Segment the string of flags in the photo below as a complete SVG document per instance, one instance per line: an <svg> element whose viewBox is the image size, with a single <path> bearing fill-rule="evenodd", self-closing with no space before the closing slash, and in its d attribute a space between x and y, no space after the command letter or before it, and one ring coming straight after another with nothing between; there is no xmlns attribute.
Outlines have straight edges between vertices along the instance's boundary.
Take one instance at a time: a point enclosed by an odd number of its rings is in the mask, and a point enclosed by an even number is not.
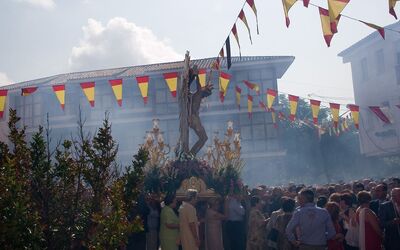
<svg viewBox="0 0 400 250"><path fill-rule="evenodd" d="M303 1L303 6L307 8L310 6L316 7L318 10L320 18L323 36L326 44L329 48L334 34L338 33L338 26L341 18L345 18L362 23L365 25L378 31L382 38L385 39L385 30L389 30L395 32L400 33L399 31L387 28L346 15L342 14L343 11L350 2L350 0L328 0L328 9L322 7L309 2L311 0L282 0L282 3L284 12L286 27L289 27L291 21L289 15L289 10L299 1ZM227 66L228 71L231 67L231 53L230 36L233 35L237 43L239 50L239 54L241 57L241 48L239 40L239 35L237 29L237 21L240 19L248 32L249 39L251 44L253 43L250 27L244 9L247 4L250 7L255 15L257 28L257 34L259 34L257 9L254 0L245 0L245 1L229 33L212 66L212 69L220 70L220 65L226 55ZM389 13L397 19L396 13L394 9L398 0L389 0ZM227 54L224 53L224 46Z"/></svg>
<svg viewBox="0 0 400 250"><path fill-rule="evenodd" d="M349 131L349 121L351 118L355 128L359 130L359 124L360 106L353 104L349 104L346 106L351 114L346 117L341 117L339 113L341 109L341 104L337 103L329 103L332 119L332 126L325 128L319 123L318 118L322 102L319 100L309 99L312 117L312 121L302 120L296 117L298 105L300 97L295 95L288 94L289 106L289 114L288 116L281 111L277 112L274 108L274 104L279 93L277 90L268 88L265 93L265 103L260 92L260 84L246 80L242 80L244 87L248 89L247 100L247 111L250 120L252 118L254 101L255 97L259 99L259 107L263 110L270 112L274 127L278 127L277 120L287 120L291 122L298 122L311 127L315 127L319 129L329 129L330 133L338 135L340 131ZM219 91L221 104L223 103L229 87L231 75L220 70L219 75ZM96 82L82 82L80 86L91 107L95 107L95 94ZM368 108L381 121L386 124L393 123L391 115L387 107L369 106ZM179 76L179 72L170 72L163 75L165 81L172 96L176 98L177 83ZM122 106L123 79L113 79L108 81L119 106ZM137 76L136 80L145 105L148 101L148 89L150 76ZM66 105L65 100L66 88L65 84L56 84L51 87L60 105L63 111ZM0 89L0 118L4 117L3 116L8 93L8 89ZM236 104L240 111L241 105L241 98L243 90L239 82L235 87ZM26 87L21 89L21 96L27 96L34 95L38 88L34 86L32 87ZM199 80L201 85L205 87L207 70L202 68L199 72ZM400 110L400 103L395 106Z"/></svg>
<svg viewBox="0 0 400 250"><path fill-rule="evenodd" d="M261 109L271 113L273 123L275 127L278 127L277 122L277 117L281 120L288 120L291 122L299 122L319 129L323 129L318 119L318 117L322 104L321 100L309 99L309 104L311 109L312 119L312 123L307 120L306 121L299 119L296 117L299 99L307 99L295 95L287 94L289 103L289 115L287 116L281 111L277 113L273 106L277 96L278 96L278 91L273 89L268 88L265 93L266 102L262 101L262 97L260 97L260 86L256 83L251 83L247 80L243 80L243 84L247 87L248 91L247 102L247 109L249 117L251 120L253 111L254 96L258 96L259 98L259 106ZM340 115L341 105L340 103L329 103L329 106L332 126L330 128L337 136L340 130L345 131L349 131L349 120L351 119L355 129L359 129L360 106L353 104L345 105L348 111ZM366 108L376 115L378 119L387 124L393 123L390 112L387 107L369 106ZM235 88L236 104L240 111L242 90L240 84L236 84ZM351 113L346 117L341 117L347 113ZM251 91L255 92L255 95L250 94ZM396 107L400 109L400 103Z"/></svg>

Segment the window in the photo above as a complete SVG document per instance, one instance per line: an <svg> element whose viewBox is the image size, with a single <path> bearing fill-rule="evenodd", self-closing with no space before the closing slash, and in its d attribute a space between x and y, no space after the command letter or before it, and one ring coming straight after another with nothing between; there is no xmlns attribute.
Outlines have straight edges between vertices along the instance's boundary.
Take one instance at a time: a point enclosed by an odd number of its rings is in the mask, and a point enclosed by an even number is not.
<svg viewBox="0 0 400 250"><path fill-rule="evenodd" d="M362 80L367 80L368 78L368 70L367 59L365 58L364 57L361 61L361 70Z"/></svg>
<svg viewBox="0 0 400 250"><path fill-rule="evenodd" d="M385 72L384 56L383 49L381 49L376 52L377 74L380 75Z"/></svg>

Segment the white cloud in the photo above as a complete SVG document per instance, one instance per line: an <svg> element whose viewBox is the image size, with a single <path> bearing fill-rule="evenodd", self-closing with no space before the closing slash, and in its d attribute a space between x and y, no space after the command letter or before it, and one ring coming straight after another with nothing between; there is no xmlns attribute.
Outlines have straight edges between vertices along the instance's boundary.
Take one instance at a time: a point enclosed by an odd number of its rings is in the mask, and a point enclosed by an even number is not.
<svg viewBox="0 0 400 250"><path fill-rule="evenodd" d="M169 44L169 39L160 40L149 28L141 27L120 17L116 17L109 20L107 25L103 26L102 23L93 19L89 19L87 25L83 27L83 37L78 46L74 46L69 60L69 65L72 70L85 70L114 67L154 63L183 60L183 56L179 55Z"/></svg>
<svg viewBox="0 0 400 250"><path fill-rule="evenodd" d="M37 6L47 9L53 9L56 5L54 1L52 0L15 0L15 1L24 3L28 3Z"/></svg>
<svg viewBox="0 0 400 250"><path fill-rule="evenodd" d="M9 78L5 73L1 72L0 73L0 86L4 86L9 84L12 83L11 79L9 79Z"/></svg>

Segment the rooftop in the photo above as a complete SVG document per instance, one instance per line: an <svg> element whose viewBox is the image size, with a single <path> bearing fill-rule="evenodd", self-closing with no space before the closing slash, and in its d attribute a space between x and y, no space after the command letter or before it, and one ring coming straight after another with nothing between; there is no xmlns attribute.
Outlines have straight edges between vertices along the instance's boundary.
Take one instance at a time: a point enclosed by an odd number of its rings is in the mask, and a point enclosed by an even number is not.
<svg viewBox="0 0 400 250"><path fill-rule="evenodd" d="M338 56L343 58L343 62L345 63L350 62L347 60L350 55L358 49L367 44L375 40L380 41L384 41L378 31L375 31L370 34L354 44L348 48L339 53ZM387 29L392 29L390 30L385 30L385 38L388 39L390 33L398 31L400 34L400 21L399 21L384 27Z"/></svg>
<svg viewBox="0 0 400 250"><path fill-rule="evenodd" d="M11 90L23 87L43 85L50 85L75 81L92 81L107 78L121 78L145 75L151 75L163 73L166 71L175 70L179 70L183 68L183 61L173 62L153 64L108 69L68 73L51 76L33 80L25 81L0 87L0 89L7 89ZM231 69L246 65L247 66L263 64L271 64L276 70L277 78L281 78L291 64L294 60L294 56L244 56L240 57L232 57L232 65ZM196 64L200 68L211 68L212 63L215 61L215 58L208 58L204 59L191 60L192 65ZM226 59L221 64L221 68L227 71L226 66Z"/></svg>

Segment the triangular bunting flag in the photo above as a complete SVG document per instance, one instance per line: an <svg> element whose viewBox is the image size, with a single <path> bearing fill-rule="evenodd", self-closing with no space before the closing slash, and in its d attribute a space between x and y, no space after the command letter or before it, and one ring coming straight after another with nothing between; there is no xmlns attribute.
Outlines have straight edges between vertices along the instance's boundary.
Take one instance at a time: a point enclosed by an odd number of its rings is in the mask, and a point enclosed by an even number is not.
<svg viewBox="0 0 400 250"><path fill-rule="evenodd" d="M239 54L241 58L241 49L239 39L237 30L236 25L236 23L235 23L232 28L231 30L237 42L239 50Z"/></svg>
<svg viewBox="0 0 400 250"><path fill-rule="evenodd" d="M112 79L114 80L109 80L109 83L112 89L118 104L121 108L122 104L122 100L123 88L123 83L122 79Z"/></svg>
<svg viewBox="0 0 400 250"><path fill-rule="evenodd" d="M250 95L248 95L248 112L249 118L252 118L252 113L253 97Z"/></svg>
<svg viewBox="0 0 400 250"><path fill-rule="evenodd" d="M389 13L397 19L397 16L395 11L394 8L398 0L389 0Z"/></svg>
<svg viewBox="0 0 400 250"><path fill-rule="evenodd" d="M340 108L340 104L334 103L329 103L330 105L331 112L333 121L334 123L334 127L336 128L338 127L339 115Z"/></svg>
<svg viewBox="0 0 400 250"><path fill-rule="evenodd" d="M258 84L252 83L246 80L243 80L243 81L246 86L254 91L256 91L257 95L261 94L260 93L260 89Z"/></svg>
<svg viewBox="0 0 400 250"><path fill-rule="evenodd" d="M351 104L349 104L348 107L350 109L352 118L353 118L353 122L357 130L358 128L359 130L359 106Z"/></svg>
<svg viewBox="0 0 400 250"><path fill-rule="evenodd" d="M230 37L228 36L225 43L227 55L227 67L229 71L230 68L232 63L231 60L231 54L230 41ZM223 47L222 50L223 52Z"/></svg>
<svg viewBox="0 0 400 250"><path fill-rule="evenodd" d="M268 109L264 102L260 101L259 102L259 107L264 110L267 111L268 111Z"/></svg>
<svg viewBox="0 0 400 250"><path fill-rule="evenodd" d="M176 72L173 72L169 73L164 73L163 75L166 82L170 91L172 96L175 98L176 98L176 94L178 78L178 73Z"/></svg>
<svg viewBox="0 0 400 250"><path fill-rule="evenodd" d="M219 56L222 58L226 57L225 56L224 52L224 48L222 47L219 53Z"/></svg>
<svg viewBox="0 0 400 250"><path fill-rule="evenodd" d="M89 102L91 107L94 107L95 103L95 82L85 82L80 84L83 91Z"/></svg>
<svg viewBox="0 0 400 250"><path fill-rule="evenodd" d="M0 90L0 119L3 118L5 107L7 96L8 90Z"/></svg>
<svg viewBox="0 0 400 250"><path fill-rule="evenodd" d="M289 117L291 121L294 121L296 116L297 108L299 97L297 96L292 95L288 95L290 111L290 115Z"/></svg>
<svg viewBox="0 0 400 250"><path fill-rule="evenodd" d="M330 22L330 25L332 33L335 34L338 32L338 29L337 29L341 16L340 14L333 22Z"/></svg>
<svg viewBox="0 0 400 250"><path fill-rule="evenodd" d="M227 91L231 75L230 75L226 73L221 71L220 73L219 80L219 85L220 97L222 103L223 101Z"/></svg>
<svg viewBox="0 0 400 250"><path fill-rule="evenodd" d="M241 93L241 91L242 91L240 87L236 85L235 87L236 97L236 103L238 107L239 111L240 109Z"/></svg>
<svg viewBox="0 0 400 250"><path fill-rule="evenodd" d="M385 31L383 27L370 23L365 22L360 20L360 22L361 22L370 27L377 30L379 32L383 39L385 39Z"/></svg>
<svg viewBox="0 0 400 250"><path fill-rule="evenodd" d="M317 100L314 100L310 99L310 103L312 111L313 122L316 126L318 123L318 116L320 109L320 105L321 101Z"/></svg>
<svg viewBox="0 0 400 250"><path fill-rule="evenodd" d="M390 124L391 122L389 118L383 113L380 107L376 106L371 106L369 107L372 112L382 121L387 124Z"/></svg>
<svg viewBox="0 0 400 250"><path fill-rule="evenodd" d="M205 69L199 69L198 74L198 76L201 87L205 87L206 85L206 76L207 70Z"/></svg>
<svg viewBox="0 0 400 250"><path fill-rule="evenodd" d="M37 87L29 87L25 88L22 88L21 92L21 96L28 96L35 92L37 89Z"/></svg>
<svg viewBox="0 0 400 250"><path fill-rule="evenodd" d="M326 43L329 48L330 46L331 40L333 36L333 34L331 30L331 25L329 17L329 13L328 10L321 7L319 7L319 11L322 29L324 38Z"/></svg>
<svg viewBox="0 0 400 250"><path fill-rule="evenodd" d="M52 86L54 92L57 98L60 103L62 109L64 110L65 106L65 85L63 84L61 85L56 85Z"/></svg>
<svg viewBox="0 0 400 250"><path fill-rule="evenodd" d="M137 81L141 94L143 98L144 104L147 104L148 100L148 92L149 76L139 76L141 77L136 77Z"/></svg>
<svg viewBox="0 0 400 250"><path fill-rule="evenodd" d="M297 0L282 0L284 10L286 25L288 28L290 24L290 20L288 14L288 13L291 7L295 4Z"/></svg>
<svg viewBox="0 0 400 250"><path fill-rule="evenodd" d="M267 108L270 109L271 109L274 101L277 95L277 91L272 89L267 89Z"/></svg>
<svg viewBox="0 0 400 250"><path fill-rule="evenodd" d="M250 30L245 14L243 10L243 8L240 12L238 17L240 18L245 25L247 29L249 34L249 38L252 45L252 39Z"/></svg>
<svg viewBox="0 0 400 250"><path fill-rule="evenodd" d="M334 22L350 1L351 0L328 0L328 6L329 12L330 22Z"/></svg>
<svg viewBox="0 0 400 250"><path fill-rule="evenodd" d="M305 8L306 6L308 8L310 0L303 0L303 4Z"/></svg>
<svg viewBox="0 0 400 250"><path fill-rule="evenodd" d="M271 112L272 121L275 128L279 128L278 127L276 119L276 114L274 109L272 109Z"/></svg>
<svg viewBox="0 0 400 250"><path fill-rule="evenodd" d="M246 1L248 4L252 9L255 15L256 19L257 30L257 34L259 34L258 21L257 10L255 5L254 0L246 0Z"/></svg>

